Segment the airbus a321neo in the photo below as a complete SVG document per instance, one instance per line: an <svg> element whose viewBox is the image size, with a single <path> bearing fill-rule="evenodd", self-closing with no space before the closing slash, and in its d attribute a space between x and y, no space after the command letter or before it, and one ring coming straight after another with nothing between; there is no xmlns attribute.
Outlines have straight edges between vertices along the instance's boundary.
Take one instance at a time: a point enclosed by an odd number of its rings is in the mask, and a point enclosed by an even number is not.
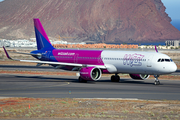
<svg viewBox="0 0 180 120"><path fill-rule="evenodd" d="M37 50L33 51L28 54L38 59L37 61L31 60L17 60L24 62L32 62L37 63L37 67L43 64L48 64L56 68L64 69L74 71L80 71L79 81L82 82L92 81L96 81L100 79L102 74L116 74L111 76L111 82L119 82L120 80L119 73L129 74L132 79L139 79L143 80L147 79L150 75L154 75L155 79L154 85L159 85L160 83L158 79L159 75L174 73L177 69L177 67L170 57L164 54L160 53L159 54L156 48L156 52L151 52L129 51L122 51L100 50L90 50L68 49L56 49L52 46L48 37L39 19L34 19L34 24L37 46ZM6 54L8 58L14 60L18 59L12 59L8 54L5 48L3 47ZM27 54L26 52L21 54Z"/></svg>

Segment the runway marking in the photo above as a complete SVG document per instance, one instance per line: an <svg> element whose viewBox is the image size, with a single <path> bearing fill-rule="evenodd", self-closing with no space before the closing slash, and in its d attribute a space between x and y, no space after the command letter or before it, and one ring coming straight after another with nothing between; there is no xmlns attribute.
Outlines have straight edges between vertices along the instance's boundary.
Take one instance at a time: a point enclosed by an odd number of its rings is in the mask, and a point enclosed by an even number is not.
<svg viewBox="0 0 180 120"><path fill-rule="evenodd" d="M45 86L41 86L33 87L19 88L15 88L9 89L11 88L7 89L0 89L1 90L22 90L36 88L40 88L53 87L61 86L65 86L71 84L69 82L65 82L66 84L57 85Z"/></svg>

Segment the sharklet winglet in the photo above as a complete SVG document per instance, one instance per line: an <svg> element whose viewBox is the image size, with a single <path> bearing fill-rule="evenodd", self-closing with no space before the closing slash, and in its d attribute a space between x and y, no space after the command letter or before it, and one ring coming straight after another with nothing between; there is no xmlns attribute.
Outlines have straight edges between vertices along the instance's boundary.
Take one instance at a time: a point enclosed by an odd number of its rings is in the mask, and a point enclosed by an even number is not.
<svg viewBox="0 0 180 120"><path fill-rule="evenodd" d="M7 51L3 45L3 48L7 57L7 58L12 60L12 59L9 55Z"/></svg>
<svg viewBox="0 0 180 120"><path fill-rule="evenodd" d="M19 61L18 59L12 59L9 55L7 51L3 45L3 48L8 59Z"/></svg>

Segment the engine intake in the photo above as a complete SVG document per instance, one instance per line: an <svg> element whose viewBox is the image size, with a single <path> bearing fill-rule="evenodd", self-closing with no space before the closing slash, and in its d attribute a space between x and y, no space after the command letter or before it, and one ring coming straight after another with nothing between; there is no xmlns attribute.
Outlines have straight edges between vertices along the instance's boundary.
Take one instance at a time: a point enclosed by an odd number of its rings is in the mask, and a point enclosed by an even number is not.
<svg viewBox="0 0 180 120"><path fill-rule="evenodd" d="M140 74L129 74L132 79L138 79L143 80L148 79L150 75Z"/></svg>
<svg viewBox="0 0 180 120"><path fill-rule="evenodd" d="M90 81L96 81L100 79L101 75L102 74L100 69L95 67L85 67L81 69L80 72L80 77L85 80Z"/></svg>

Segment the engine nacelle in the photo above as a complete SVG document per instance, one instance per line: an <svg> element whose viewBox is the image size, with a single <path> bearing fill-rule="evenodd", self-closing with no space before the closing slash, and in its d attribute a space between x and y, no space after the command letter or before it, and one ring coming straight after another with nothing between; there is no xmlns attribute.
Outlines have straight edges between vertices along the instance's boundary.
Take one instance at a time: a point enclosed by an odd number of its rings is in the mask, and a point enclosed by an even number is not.
<svg viewBox="0 0 180 120"><path fill-rule="evenodd" d="M80 77L85 80L90 81L96 81L100 79L101 75L102 74L100 69L95 67L85 67L81 69L80 72Z"/></svg>
<svg viewBox="0 0 180 120"><path fill-rule="evenodd" d="M143 80L148 79L150 75L140 74L129 74L132 79L138 79Z"/></svg>

